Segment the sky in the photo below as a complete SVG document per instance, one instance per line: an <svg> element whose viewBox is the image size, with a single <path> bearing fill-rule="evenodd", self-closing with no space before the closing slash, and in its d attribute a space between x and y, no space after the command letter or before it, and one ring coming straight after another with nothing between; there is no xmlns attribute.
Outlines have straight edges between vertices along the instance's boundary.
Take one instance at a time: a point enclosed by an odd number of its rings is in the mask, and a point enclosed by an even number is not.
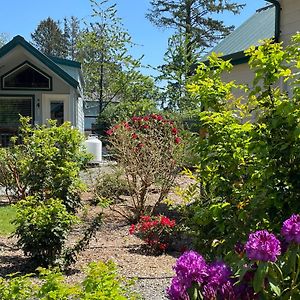
<svg viewBox="0 0 300 300"><path fill-rule="evenodd" d="M17 35L23 36L27 41L31 40L30 34L36 29L41 20L45 19L50 16L53 20L61 20L65 17L75 16L81 19L88 17L91 13L90 3L89 0L11 0L2 2L0 13L0 33L7 33L11 39ZM132 50L132 54L137 58L144 54L143 65L150 65L155 67L163 63L163 56L166 50L168 37L171 35L171 31L157 28L146 19L145 15L150 6L150 0L111 0L111 3L117 3L118 15L122 20L125 29L127 29L133 40L136 45ZM255 10L270 3L261 0L234 0L239 3L245 3L246 5L240 15L225 14L220 16L226 24L238 26L255 12ZM153 70L147 69L142 71L146 74L155 74Z"/></svg>

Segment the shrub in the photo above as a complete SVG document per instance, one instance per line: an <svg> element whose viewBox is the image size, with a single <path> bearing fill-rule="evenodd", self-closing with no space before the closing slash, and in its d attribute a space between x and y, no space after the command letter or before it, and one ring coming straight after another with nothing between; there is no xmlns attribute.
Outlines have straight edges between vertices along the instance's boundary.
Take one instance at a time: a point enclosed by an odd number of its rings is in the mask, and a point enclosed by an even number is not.
<svg viewBox="0 0 300 300"><path fill-rule="evenodd" d="M174 233L176 223L175 220L170 220L168 217L161 215L153 217L147 216L141 216L140 221L136 225L132 224L129 231L130 234L137 234L142 240L146 242L147 246L151 249L156 252L163 252L167 250L170 245L171 237Z"/></svg>
<svg viewBox="0 0 300 300"><path fill-rule="evenodd" d="M107 132L110 136L109 140L116 159L125 172L126 179L131 192L131 204L127 206L126 210L121 212L127 219L135 221L139 220L140 216L144 214L151 214L155 208L164 198L168 193L173 183L178 172L178 167L180 164L180 149L182 148L181 141L178 130L172 121L166 119L160 115L152 114L152 115L141 117L133 117L127 122L120 123L112 128ZM149 190L155 186L158 187L158 195L155 201L154 207L149 208Z"/></svg>
<svg viewBox="0 0 300 300"><path fill-rule="evenodd" d="M50 122L50 127L42 126L36 126L34 127L29 124L29 118L20 118L21 123L19 139L22 142L18 145L15 137L11 147L7 149L1 149L0 168L0 186L3 186L8 192L12 192L14 199L24 199L28 196L36 195L42 200L52 198L62 199L68 211L74 212L80 205L80 199L79 195L83 187L83 184L79 177L79 172L87 162L89 157L84 151L82 147L83 137L78 130L72 128L70 123L67 122L57 127L55 122Z"/></svg>
<svg viewBox="0 0 300 300"><path fill-rule="evenodd" d="M64 249L64 246L72 225L76 223L78 220L74 215L69 213L61 200L57 199L49 199L42 201L39 199L32 196L20 201L16 204L17 208L17 214L14 222L16 226L15 234L18 238L18 244L23 250L25 254L33 258L36 264L46 266L56 264Z"/></svg>
<svg viewBox="0 0 300 300"><path fill-rule="evenodd" d="M112 172L114 173L104 174L100 174L97 178L95 186L96 202L100 202L103 200L108 200L114 203L120 200L120 196L125 195L130 195L130 189L127 182L124 178L124 175L122 171L123 170L117 169Z"/></svg>
<svg viewBox="0 0 300 300"><path fill-rule="evenodd" d="M50 270L39 268L39 270L41 282L31 281L30 275L20 276L13 275L6 279L0 277L0 298L3 300L17 300L40 299L65 300L69 299L78 300L102 299L131 300L140 299L139 295L130 289L134 282L131 279L130 281L118 275L116 265L111 261L105 263L100 261L96 263L90 263L86 271L86 276L80 284L73 285L65 282L63 274L56 269Z"/></svg>
<svg viewBox="0 0 300 300"><path fill-rule="evenodd" d="M183 299L203 299L207 300L216 299L222 299L226 300L235 299L298 299L300 295L299 283L300 263L299 259L300 255L300 215L293 215L284 222L281 231L281 241L272 233L265 230L260 230L250 234L247 243L236 247L236 252L237 256L235 260L232 264L232 269L224 263L219 261L209 265L200 254L192 251L184 253L177 261L174 268L176 275L173 279L170 286L167 291L169 298L174 300Z"/></svg>
<svg viewBox="0 0 300 300"><path fill-rule="evenodd" d="M249 232L259 229L278 230L282 221L293 212L300 209L298 200L300 195L299 182L300 143L299 128L300 108L299 95L299 52L300 34L292 38L292 45L283 49L283 45L269 41L258 47L252 47L245 53L250 56L249 64L255 74L253 90L243 99L234 99L232 92L233 83L222 83L220 75L222 71L227 70L229 62L224 62L213 55L209 65L200 65L195 76L191 81L190 89L205 105L206 111L198 111L199 121L205 134L196 135L194 150L199 155L194 178L196 183L182 194L189 206L183 208L186 213L185 224L189 227L189 231L195 238L195 243L203 254L212 254L227 255L231 250L231 245L236 243L239 239L245 239ZM280 89L278 85L279 79L289 87L289 93Z"/></svg>

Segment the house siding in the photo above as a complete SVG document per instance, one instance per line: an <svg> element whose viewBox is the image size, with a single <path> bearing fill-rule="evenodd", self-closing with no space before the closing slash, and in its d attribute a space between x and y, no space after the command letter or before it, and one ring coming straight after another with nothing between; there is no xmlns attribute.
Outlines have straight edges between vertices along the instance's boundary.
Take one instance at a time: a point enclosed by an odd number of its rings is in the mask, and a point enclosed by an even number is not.
<svg viewBox="0 0 300 300"><path fill-rule="evenodd" d="M300 1L298 0L281 0L280 2L282 10L281 11L281 27L280 40L284 42L284 44L288 44L291 36L295 34L296 32L300 31Z"/></svg>

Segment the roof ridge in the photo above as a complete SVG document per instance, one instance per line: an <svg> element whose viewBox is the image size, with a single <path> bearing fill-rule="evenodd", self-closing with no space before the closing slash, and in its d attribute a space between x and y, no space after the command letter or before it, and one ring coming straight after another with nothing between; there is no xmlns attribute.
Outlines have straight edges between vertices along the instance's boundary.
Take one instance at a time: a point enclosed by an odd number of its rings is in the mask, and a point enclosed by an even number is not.
<svg viewBox="0 0 300 300"><path fill-rule="evenodd" d="M274 7L274 4L271 4L260 8L255 11L258 12L264 11L273 7Z"/></svg>

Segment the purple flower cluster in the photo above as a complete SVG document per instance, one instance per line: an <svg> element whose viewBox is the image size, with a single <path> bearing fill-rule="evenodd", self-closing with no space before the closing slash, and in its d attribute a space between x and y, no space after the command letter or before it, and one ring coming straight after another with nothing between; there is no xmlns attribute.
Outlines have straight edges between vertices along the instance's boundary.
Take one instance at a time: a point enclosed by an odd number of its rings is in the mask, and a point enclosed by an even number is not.
<svg viewBox="0 0 300 300"><path fill-rule="evenodd" d="M276 262L277 258L281 253L280 241L276 238L274 234L270 233L266 230L261 230L253 233L249 235L249 238L245 246L246 253L249 259L256 261L265 261Z"/></svg>
<svg viewBox="0 0 300 300"><path fill-rule="evenodd" d="M297 243L295 244L300 244L300 215L295 215L294 213L291 217L284 222L281 230L281 234L285 237L286 241L290 243L293 242Z"/></svg>
<svg viewBox="0 0 300 300"><path fill-rule="evenodd" d="M204 299L208 300L218 298L232 300L235 299L235 295L232 280L230 279L231 271L223 262L215 262L208 266L203 257L194 251L187 251L178 259L174 268L176 275L172 280L171 285L167 290L168 297L172 300L185 300L189 299L187 290L195 283L199 286Z"/></svg>

